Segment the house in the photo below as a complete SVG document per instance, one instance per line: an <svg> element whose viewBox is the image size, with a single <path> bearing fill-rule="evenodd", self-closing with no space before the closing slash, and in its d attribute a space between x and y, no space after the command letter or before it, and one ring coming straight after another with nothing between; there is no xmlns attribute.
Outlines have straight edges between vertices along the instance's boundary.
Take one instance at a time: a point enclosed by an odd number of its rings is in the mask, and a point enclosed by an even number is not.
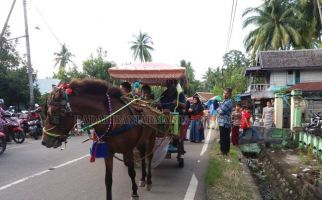
<svg viewBox="0 0 322 200"><path fill-rule="evenodd" d="M322 82L322 49L308 49L306 50L275 51L262 51L257 54L256 65L257 66L246 68L246 76L249 77L250 83L248 89L245 93L251 93L254 99L263 97L264 98L273 98L274 91L284 88L290 87L294 85L299 83L318 82Z"/></svg>
<svg viewBox="0 0 322 200"><path fill-rule="evenodd" d="M215 97L216 96L212 93L208 92L197 92L192 96L198 96L201 102L205 103L206 102L210 99Z"/></svg>
<svg viewBox="0 0 322 200"><path fill-rule="evenodd" d="M259 111L256 112L260 113L261 108L265 105L266 100L274 98L274 92L283 88L299 89L303 89L303 97L308 98L315 96L322 91L320 87L322 84L322 49L307 49L305 50L272 51L261 51L257 54L255 66L247 68L245 75L249 81L249 85L247 90L244 95L249 95L254 102ZM287 107L288 102L285 102L285 106ZM283 113L286 117L287 114Z"/></svg>
<svg viewBox="0 0 322 200"><path fill-rule="evenodd" d="M52 87L53 85L57 86L60 82L60 80L58 79L50 78L47 78L43 79L37 79L35 83L33 84L38 85L39 90L42 95L48 93L50 93L52 91Z"/></svg>

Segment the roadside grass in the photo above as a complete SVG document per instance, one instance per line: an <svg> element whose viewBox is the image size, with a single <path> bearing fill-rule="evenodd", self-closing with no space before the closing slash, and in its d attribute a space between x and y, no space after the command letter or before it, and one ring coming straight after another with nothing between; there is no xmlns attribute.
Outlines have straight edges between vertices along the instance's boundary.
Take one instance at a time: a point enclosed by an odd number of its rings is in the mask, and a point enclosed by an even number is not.
<svg viewBox="0 0 322 200"><path fill-rule="evenodd" d="M242 167L238 159L238 150L236 147L232 146L230 150L231 162L225 161L225 157L218 155L220 152L220 147L218 143L215 143L212 151L207 173L208 195L208 199L211 200L246 200L252 199L252 191L250 187L247 183L245 175Z"/></svg>

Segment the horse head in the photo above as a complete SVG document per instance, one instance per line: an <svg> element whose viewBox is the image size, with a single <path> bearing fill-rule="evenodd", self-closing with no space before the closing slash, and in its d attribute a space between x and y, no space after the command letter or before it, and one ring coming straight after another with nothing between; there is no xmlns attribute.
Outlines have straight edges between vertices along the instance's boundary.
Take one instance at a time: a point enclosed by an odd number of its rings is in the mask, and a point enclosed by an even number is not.
<svg viewBox="0 0 322 200"><path fill-rule="evenodd" d="M47 100L47 109L45 126L43 132L42 144L48 148L52 147L56 148L61 146L62 142L65 142L67 139L69 131L73 128L74 122L75 120L72 114L71 108L69 104L69 98L66 92L66 88L60 87L53 90Z"/></svg>
<svg viewBox="0 0 322 200"><path fill-rule="evenodd" d="M81 80L72 80L69 84L55 89L52 92L47 100L47 111L46 120L43 137L42 144L49 148L52 147L56 148L62 144L68 138L68 134L75 124L78 117L86 117L93 116L97 119L101 116L109 115L108 108L112 98L119 99L121 95L119 88L110 88L106 81L94 79L83 79ZM95 130L102 130L106 129L106 124L99 124L94 127ZM87 123L93 123L96 121L91 121Z"/></svg>

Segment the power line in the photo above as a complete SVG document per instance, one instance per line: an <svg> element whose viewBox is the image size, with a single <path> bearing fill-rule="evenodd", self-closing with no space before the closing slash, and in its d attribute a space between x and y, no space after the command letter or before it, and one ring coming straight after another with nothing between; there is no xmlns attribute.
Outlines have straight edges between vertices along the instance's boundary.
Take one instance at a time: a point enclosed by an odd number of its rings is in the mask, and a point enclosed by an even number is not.
<svg viewBox="0 0 322 200"><path fill-rule="evenodd" d="M44 22L51 34L59 44L61 46L63 45L58 38L48 23L44 16L40 10L37 6L33 4L33 6L39 15L40 17Z"/></svg>
<svg viewBox="0 0 322 200"><path fill-rule="evenodd" d="M226 48L226 52L227 54L230 45L231 37L232 35L234 22L235 16L237 5L238 0L234 1L236 0L233 0L231 8L230 20L229 25L228 33L227 38Z"/></svg>
<svg viewBox="0 0 322 200"><path fill-rule="evenodd" d="M227 52L228 50L230 46L231 39L233 31L235 17L237 6L238 0L236 0L234 10L232 21L230 34L229 37L228 49L227 48Z"/></svg>
<svg viewBox="0 0 322 200"><path fill-rule="evenodd" d="M235 0L233 0L231 8L230 18L228 31L226 45L226 52L227 52L229 40L229 38L231 27L232 18L234 5Z"/></svg>

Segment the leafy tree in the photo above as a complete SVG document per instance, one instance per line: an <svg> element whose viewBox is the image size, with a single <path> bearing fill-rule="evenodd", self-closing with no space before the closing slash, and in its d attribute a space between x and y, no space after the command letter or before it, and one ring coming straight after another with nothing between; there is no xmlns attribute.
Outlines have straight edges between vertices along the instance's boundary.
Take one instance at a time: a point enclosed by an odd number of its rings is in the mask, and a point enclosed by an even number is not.
<svg viewBox="0 0 322 200"><path fill-rule="evenodd" d="M2 37L2 42L0 48L0 98L4 99L7 106L10 105L14 105L18 107L23 106L23 107L27 106L29 102L29 85L27 69L25 63L16 50L17 41L7 41L6 38L10 37L10 32L8 28L3 39ZM34 87L34 94L37 99L39 92L37 87Z"/></svg>
<svg viewBox="0 0 322 200"><path fill-rule="evenodd" d="M244 40L244 44L247 52L251 52L254 59L255 53L259 50L284 50L292 48L290 47L299 48L309 48L313 46L303 38L304 35L301 35L301 30L308 29L310 28L310 23L303 18L303 14L292 4L292 1L278 0L268 0L270 1L265 1L262 5L256 8L249 8L244 11L243 17L252 13L254 14L246 18L243 24L244 29L250 25L255 25L255 29L248 34Z"/></svg>
<svg viewBox="0 0 322 200"><path fill-rule="evenodd" d="M214 69L208 68L207 72L203 77L206 83L205 85L209 88L211 88L212 92L217 95L222 95L224 87L231 87L233 90L233 95L237 94L242 93L246 90L247 86L247 81L244 75L245 71L249 64L249 61L242 52L236 50L232 50L224 55L223 60L224 65L222 67L218 67Z"/></svg>
<svg viewBox="0 0 322 200"><path fill-rule="evenodd" d="M188 88L186 88L187 95L191 96L192 95L196 92L202 89L202 85L200 81L196 80L194 74L194 70L192 66L191 67L191 62L188 62L184 60L181 60L180 62L180 66L186 68L186 74L188 81Z"/></svg>
<svg viewBox="0 0 322 200"><path fill-rule="evenodd" d="M153 44L152 38L146 33L142 33L141 30L138 36L133 36L135 39L130 43L132 44L130 48L133 52L133 56L135 61L139 56L140 61L143 62L147 62L152 61L152 57L150 53L150 51L152 51L155 49L150 45L154 45Z"/></svg>
<svg viewBox="0 0 322 200"><path fill-rule="evenodd" d="M214 87L221 88L221 90L217 89L215 89L215 91L219 90L220 92L224 86L223 71L223 67L210 68L210 66L203 76L205 88L208 88L205 90L210 91L214 91L214 88ZM219 93L215 92L215 94L219 94ZM222 92L220 93L221 94Z"/></svg>
<svg viewBox="0 0 322 200"><path fill-rule="evenodd" d="M110 78L108 74L108 69L116 65L114 62L110 61L107 60L107 52L102 50L102 48L98 48L97 51L97 55L95 58L92 54L90 58L90 59L87 60L83 62L83 70L85 75L87 76L105 80L110 82Z"/></svg>

